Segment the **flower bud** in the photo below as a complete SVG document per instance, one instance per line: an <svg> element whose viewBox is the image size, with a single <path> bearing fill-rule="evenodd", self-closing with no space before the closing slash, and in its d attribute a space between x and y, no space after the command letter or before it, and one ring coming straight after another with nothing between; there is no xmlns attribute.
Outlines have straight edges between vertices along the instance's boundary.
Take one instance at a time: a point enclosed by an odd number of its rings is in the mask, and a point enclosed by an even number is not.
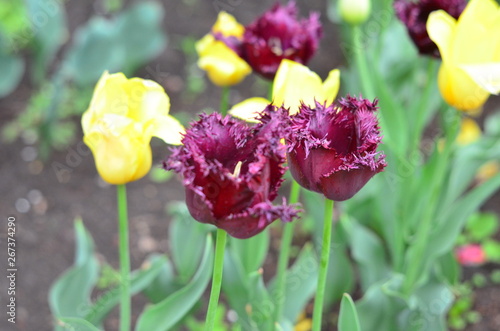
<svg viewBox="0 0 500 331"><path fill-rule="evenodd" d="M371 4L370 0L339 0L339 9L340 15L344 21L350 24L355 25L361 24L365 22L368 18L371 12Z"/></svg>

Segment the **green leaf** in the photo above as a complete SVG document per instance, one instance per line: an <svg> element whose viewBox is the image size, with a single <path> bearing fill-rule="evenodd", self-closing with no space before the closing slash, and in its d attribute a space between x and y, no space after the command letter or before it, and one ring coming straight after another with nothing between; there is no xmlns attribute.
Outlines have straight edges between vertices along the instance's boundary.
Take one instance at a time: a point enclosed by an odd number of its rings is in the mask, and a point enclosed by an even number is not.
<svg viewBox="0 0 500 331"><path fill-rule="evenodd" d="M112 72L119 71L124 65L126 56L117 39L118 31L115 23L100 17L94 17L84 26L79 28L75 33L74 42L67 54L66 68L76 82L81 85L94 84L99 78L105 70Z"/></svg>
<svg viewBox="0 0 500 331"><path fill-rule="evenodd" d="M143 291L143 292L148 298L152 303L158 303L177 290L184 284L180 284L176 278L174 272L172 264L168 258L164 256L165 258L158 274L153 280Z"/></svg>
<svg viewBox="0 0 500 331"><path fill-rule="evenodd" d="M161 25L163 18L163 9L157 2L141 2L137 3L117 18L118 42L123 46L123 50L126 54L125 63L126 68L139 65L147 62L159 54L166 47L166 37L162 29Z"/></svg>
<svg viewBox="0 0 500 331"><path fill-rule="evenodd" d="M58 329L62 330L75 331L101 331L101 330L85 320L80 318L59 318L57 322L56 321Z"/></svg>
<svg viewBox="0 0 500 331"><path fill-rule="evenodd" d="M410 300L412 307L406 310L402 315L400 329L411 331L425 331L429 330L442 331L446 331L446 315L455 297L448 286L440 282L435 277L431 277L429 281L423 286L417 289Z"/></svg>
<svg viewBox="0 0 500 331"><path fill-rule="evenodd" d="M241 325L251 325L250 318L246 309L246 305L250 300L250 291L251 291L249 275L245 273L244 268L239 260L237 259L232 251L228 249L225 253L224 260L223 280L222 285L222 290L226 297L229 303L229 305L238 315L238 320Z"/></svg>
<svg viewBox="0 0 500 331"><path fill-rule="evenodd" d="M366 289L375 283L387 277L389 269L383 244L379 237L374 234L371 230L363 226L353 219L351 218L346 218L341 220L345 228L349 235L349 239L352 255L354 259L359 265L362 288Z"/></svg>
<svg viewBox="0 0 500 331"><path fill-rule="evenodd" d="M389 146L392 151L397 155L404 156L407 149L409 139L408 134L408 124L405 118L402 105L398 101L394 99L394 95L389 89L383 77L377 68L373 68L372 72L373 76L376 93L379 99L380 113L380 125L385 138L384 139L384 144Z"/></svg>
<svg viewBox="0 0 500 331"><path fill-rule="evenodd" d="M32 25L32 29L36 43L36 66L34 70L35 79L39 82L44 78L48 66L55 56L57 51L65 40L68 33L66 27L65 11L63 4L59 1L33 0L25 0L27 5L28 13Z"/></svg>
<svg viewBox="0 0 500 331"><path fill-rule="evenodd" d="M274 305L264 285L262 277L262 273L258 271L246 274L242 265L238 259L231 250L227 250L225 255L224 264L224 270L222 288L231 308L238 314L238 323L242 326L243 330L257 330L268 331L271 324L270 321L274 309Z"/></svg>
<svg viewBox="0 0 500 331"><path fill-rule="evenodd" d="M138 270L131 273L131 280L130 287L131 295L135 295L145 288L157 277L167 260L166 256L157 255L152 257ZM120 298L120 287L118 285L102 294L88 310L86 313L85 319L95 325L102 323L104 319L119 302Z"/></svg>
<svg viewBox="0 0 500 331"><path fill-rule="evenodd" d="M495 262L500 262L500 242L499 242L495 240L486 240L482 245L482 247L486 255L488 261L489 260Z"/></svg>
<svg viewBox="0 0 500 331"><path fill-rule="evenodd" d="M331 248L330 259L328 267L327 281L325 291L325 299L324 306L327 307L341 299L344 292L350 292L353 288L355 284L355 277L353 269L347 253L346 235L341 223L337 222L334 226L333 230Z"/></svg>
<svg viewBox="0 0 500 331"><path fill-rule="evenodd" d="M262 265L267 255L270 240L269 235L269 231L264 231L259 234L253 237L246 239L242 239L230 238L230 242L231 248L237 257L241 262L244 269L246 273L257 271Z"/></svg>
<svg viewBox="0 0 500 331"><path fill-rule="evenodd" d="M339 322L338 327L339 331L361 331L356 308L352 299L349 294L345 293L342 298L340 310L339 315Z"/></svg>
<svg viewBox="0 0 500 331"><path fill-rule="evenodd" d="M497 175L479 186L473 189L466 195L454 203L450 209L446 211L442 217L443 221L431 234L428 241L427 252L426 256L430 257L435 256L439 256L450 250L453 246L468 217L478 209L500 186L500 174Z"/></svg>
<svg viewBox="0 0 500 331"><path fill-rule="evenodd" d="M149 177L153 182L158 183L164 183L168 181L173 176L173 172L171 171L166 171L163 169L159 167L152 167L149 173Z"/></svg>
<svg viewBox="0 0 500 331"><path fill-rule="evenodd" d="M466 226L466 230L471 239L478 242L482 241L494 235L497 231L499 227L499 223L498 216L492 213L476 213L471 216L467 222Z"/></svg>
<svg viewBox="0 0 500 331"><path fill-rule="evenodd" d="M176 323L182 319L185 315L200 299L211 277L213 258L213 252L211 235L207 237L204 253L199 267L191 282L159 303L147 307L139 317L136 328L137 331L161 331L170 330Z"/></svg>
<svg viewBox="0 0 500 331"><path fill-rule="evenodd" d="M362 330L373 330L396 331L405 330L398 327L397 322L399 313L406 307L406 303L399 298L388 295L385 289L390 281L382 281L372 285L365 293L362 299L357 302L356 306L360 325Z"/></svg>
<svg viewBox="0 0 500 331"><path fill-rule="evenodd" d="M440 280L445 282L451 286L458 284L460 277L460 272L461 270L453 251L440 257L437 262L437 273Z"/></svg>
<svg viewBox="0 0 500 331"><path fill-rule="evenodd" d="M169 214L173 216L169 231L169 236L172 252L172 256L180 281L185 283L192 277L196 270L204 251L206 235L210 227L194 220L190 214L184 202L176 202L169 205Z"/></svg>
<svg viewBox="0 0 500 331"><path fill-rule="evenodd" d="M0 76L0 98L6 96L12 92L18 85L22 77L25 68L24 61L20 58L4 53L0 49L0 72L2 73Z"/></svg>
<svg viewBox="0 0 500 331"><path fill-rule="evenodd" d="M81 220L75 220L75 226L76 248L74 265L56 280L49 291L49 302L52 313L56 318L71 317L83 317L87 309L91 306L90 295L97 281L99 272L99 265L94 253L94 246L92 238L85 228Z"/></svg>
<svg viewBox="0 0 500 331"><path fill-rule="evenodd" d="M299 315L304 309L306 305L313 296L317 286L318 270L318 259L314 250L310 244L306 244L300 253L297 259L291 268L286 271L285 286L285 294L283 298L283 316L290 321L296 321ZM273 293L275 286L275 280L273 280L269 286L269 292ZM281 298L275 298L275 300L279 300Z"/></svg>

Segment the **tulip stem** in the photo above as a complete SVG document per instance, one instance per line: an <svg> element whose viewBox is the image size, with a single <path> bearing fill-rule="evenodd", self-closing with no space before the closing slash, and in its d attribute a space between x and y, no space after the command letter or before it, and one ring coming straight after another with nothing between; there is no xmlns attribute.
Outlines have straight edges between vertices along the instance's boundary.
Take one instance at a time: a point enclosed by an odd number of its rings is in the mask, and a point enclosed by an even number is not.
<svg viewBox="0 0 500 331"><path fill-rule="evenodd" d="M224 116L226 116L228 110L229 102L230 88L229 86L225 86L223 87L222 88L221 94L220 109L220 113Z"/></svg>
<svg viewBox="0 0 500 331"><path fill-rule="evenodd" d="M323 236L318 282L316 290L313 313L313 324L312 331L320 331L321 329L323 308L324 296L330 254L331 238L333 223L334 200L325 199L324 221Z"/></svg>
<svg viewBox="0 0 500 331"><path fill-rule="evenodd" d="M362 33L360 25L356 25L352 27L352 36L354 45L354 49L355 61L360 77L362 88L363 93L365 94L364 97L371 100L375 98L375 90L370 77L371 77L368 64L367 59L365 55L366 50L362 43Z"/></svg>
<svg viewBox="0 0 500 331"><path fill-rule="evenodd" d="M214 268L213 270L212 285L209 302L207 314L205 327L205 331L210 331L214 329L215 318L220 294L222 280L224 255L227 234L225 230L217 229L216 245L215 249Z"/></svg>
<svg viewBox="0 0 500 331"><path fill-rule="evenodd" d="M280 247L280 253L278 262L276 279L275 312L273 323L279 323L281 316L285 297L284 293L285 289L285 282L287 266L288 266L290 250L295 226L295 222L290 222L285 224ZM292 183L289 200L290 205L298 202L300 191L300 185L294 180Z"/></svg>
<svg viewBox="0 0 500 331"><path fill-rule="evenodd" d="M127 197L125 184L117 185L118 224L119 232L119 249L121 294L120 305L120 331L130 331L131 302L130 293L130 267L129 244L128 224L127 205Z"/></svg>

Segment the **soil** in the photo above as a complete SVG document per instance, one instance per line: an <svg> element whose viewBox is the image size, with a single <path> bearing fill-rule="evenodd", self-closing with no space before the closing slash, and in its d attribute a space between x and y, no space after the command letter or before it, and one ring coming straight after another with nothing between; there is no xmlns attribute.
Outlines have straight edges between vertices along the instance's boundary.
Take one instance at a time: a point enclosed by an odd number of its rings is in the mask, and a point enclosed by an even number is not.
<svg viewBox="0 0 500 331"><path fill-rule="evenodd" d="M79 128L75 135L75 140L66 150L53 152L49 159L43 162L36 155L36 146L25 139L20 139L11 144L2 143L2 157L0 161L0 203L1 219L0 238L2 245L0 260L6 262L6 221L8 216L16 217L16 253L17 273L16 288L17 322L14 326L6 321L5 313L1 313L0 330L44 331L53 330L52 319L47 301L48 290L53 281L72 264L74 252L73 222L76 217L81 217L94 239L101 259L117 268L118 264L115 203L116 199L115 188L104 183L97 174L92 156L81 142L82 133ZM146 67L139 71L138 76L152 78L164 86L171 98L173 115L180 109L194 115L207 107L217 108L220 91L209 84L203 94L188 100L183 93L186 82L186 59L179 45L184 36L201 37L214 22L217 15L212 2L191 0L177 1L163 0L165 12L164 27L169 37L169 44L166 50ZM168 250L167 232L169 219L164 210L167 203L176 200L183 200L183 188L177 180L169 180L168 185L155 183L147 177L128 185L131 257L133 269L137 268L150 252L164 252ZM337 37L337 28L326 19L325 1L315 0L300 5L304 14L308 10L320 11L325 28L325 35L318 54L311 63L312 69L324 74L333 68L341 65L343 60ZM500 330L500 286L489 285L476 291L475 309L481 313L483 321L465 330L472 331ZM34 88L25 76L23 82L10 96L0 100L0 125L7 123L23 110ZM242 23L246 24L274 3L269 0L253 1L222 1L237 4L234 13ZM66 4L69 19L70 31L86 21L99 6L82 1L70 1ZM232 96L237 101L254 95L259 83L253 77L242 84ZM155 165L159 165L169 152L167 147L159 141L153 140L152 145ZM6 277L0 277L1 299L0 306L5 307L7 282ZM117 330L117 321L115 313L106 324L108 330ZM486 209L499 211L499 197L487 204ZM138 312L145 301L139 297L133 304ZM55 169L62 164L70 171L62 173ZM488 274L493 267L477 269Z"/></svg>

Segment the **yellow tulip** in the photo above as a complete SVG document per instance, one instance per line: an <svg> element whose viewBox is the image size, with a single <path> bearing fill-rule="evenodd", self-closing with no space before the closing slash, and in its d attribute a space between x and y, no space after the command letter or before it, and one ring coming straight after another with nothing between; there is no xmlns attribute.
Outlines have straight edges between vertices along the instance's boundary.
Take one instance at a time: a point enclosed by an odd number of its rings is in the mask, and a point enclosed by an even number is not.
<svg viewBox="0 0 500 331"><path fill-rule="evenodd" d="M472 119L468 118L463 118L459 132L456 139L457 144L461 146L465 146L475 142L481 137L481 130L477 122Z"/></svg>
<svg viewBox="0 0 500 331"><path fill-rule="evenodd" d="M222 86L230 86L240 83L247 75L251 73L251 67L230 48L222 41L215 39L214 34L218 33L225 37L234 37L238 39L242 38L244 31L244 27L236 21L233 16L225 12L220 12L217 20L212 28L210 33L206 35L196 43L195 47L199 56L198 66L207 72L209 78L215 85Z"/></svg>
<svg viewBox="0 0 500 331"><path fill-rule="evenodd" d="M138 78L127 79L122 73L111 74L105 72L96 85L92 99L89 107L82 117L82 124L84 136L84 141L90 148L94 156L97 170L103 179L110 184L124 184L141 178L151 169L152 157L150 145L151 137L155 136L170 144L180 144L184 130L183 126L173 117L169 115L170 101L168 96L160 85L155 82Z"/></svg>
<svg viewBox="0 0 500 331"><path fill-rule="evenodd" d="M315 107L315 101L328 104L332 103L338 93L340 84L340 71L336 69L330 71L328 76L324 82L321 79L315 72L311 71L308 67L296 62L287 59L283 59L274 79L272 95L273 97L272 103L276 106L282 106L289 109L289 114L293 115L297 113L301 102L311 107ZM234 106L229 112L232 115L247 121L255 122L259 114L271 101L263 98L250 98Z"/></svg>
<svg viewBox="0 0 500 331"><path fill-rule="evenodd" d="M490 94L498 94L500 90L500 7L494 0L471 0L457 21L443 10L432 12L427 22L427 30L431 39L436 43L440 51L442 62L438 76L438 83L442 96L448 104L460 110L473 112L480 108L486 101Z"/></svg>

